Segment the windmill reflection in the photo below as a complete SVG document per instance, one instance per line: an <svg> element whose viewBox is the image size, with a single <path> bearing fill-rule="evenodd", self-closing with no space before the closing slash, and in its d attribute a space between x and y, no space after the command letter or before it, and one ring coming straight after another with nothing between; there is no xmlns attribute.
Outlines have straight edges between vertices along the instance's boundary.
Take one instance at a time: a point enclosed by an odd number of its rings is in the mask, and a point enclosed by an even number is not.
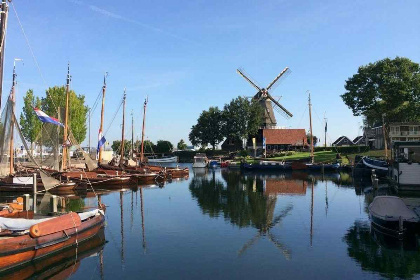
<svg viewBox="0 0 420 280"><path fill-rule="evenodd" d="M282 193L286 194L288 193L304 195L306 191L306 181L286 180L277 177L243 176L238 172L226 171L221 170L222 180L216 178L214 170L209 176L194 177L191 181L189 187L192 195L197 201L203 212L211 217L217 217L222 215L234 225L241 227L246 227L251 226L257 228L257 234L246 243L238 252L239 256L243 255L249 247L265 236L271 242L282 252L286 259L291 259L291 251L284 245L280 241L270 230L281 223L284 218L292 211L294 205L285 205L278 215L275 215L275 210L277 199L277 195Z"/></svg>
<svg viewBox="0 0 420 280"><path fill-rule="evenodd" d="M284 217L286 217L293 208L293 205L289 205L282 211L280 215L276 216L273 220L270 219L274 212L275 204L275 199L272 204L267 212L268 216L267 218L268 222L266 224L262 224L261 227L257 227L258 231L257 235L255 236L246 243L244 245L239 251L238 254L240 256L244 254L246 250L250 247L256 242L263 236L267 236L267 237L283 254L287 260L291 260L291 251L278 240L270 231L271 228L277 225L281 222Z"/></svg>

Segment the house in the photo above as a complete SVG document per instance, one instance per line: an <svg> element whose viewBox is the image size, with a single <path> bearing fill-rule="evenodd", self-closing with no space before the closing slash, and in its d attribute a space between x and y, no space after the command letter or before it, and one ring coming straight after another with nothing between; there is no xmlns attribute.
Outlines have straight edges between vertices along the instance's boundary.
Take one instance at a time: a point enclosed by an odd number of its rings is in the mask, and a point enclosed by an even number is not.
<svg viewBox="0 0 420 280"><path fill-rule="evenodd" d="M416 122L396 122L394 123L390 123L389 126L389 134L390 142L403 141L420 141L420 123Z"/></svg>
<svg viewBox="0 0 420 280"><path fill-rule="evenodd" d="M353 141L347 137L345 136L341 136L331 144L333 145L331 146L350 146L354 145Z"/></svg>
<svg viewBox="0 0 420 280"><path fill-rule="evenodd" d="M275 128L264 128L259 130L256 136L249 138L246 145L247 149L253 151L253 142L252 138L256 138L256 144L257 154L263 153L263 138L265 138L266 150L266 154L287 150L291 150L300 149L304 148L308 146L307 140L306 133L305 129L297 129Z"/></svg>
<svg viewBox="0 0 420 280"><path fill-rule="evenodd" d="M221 148L222 150L227 151L233 152L235 151L242 150L243 146L242 140L238 138L237 139L230 137L229 137L222 143Z"/></svg>
<svg viewBox="0 0 420 280"><path fill-rule="evenodd" d="M420 122L394 122L389 124L389 130L388 134L390 142L391 143L398 141L420 141ZM371 128L364 128L364 135L366 143L371 149L384 149L384 145L383 126L378 126Z"/></svg>
<svg viewBox="0 0 420 280"><path fill-rule="evenodd" d="M358 136L354 139L352 140L354 141L352 141L354 145L366 145L366 141L364 137L365 136Z"/></svg>
<svg viewBox="0 0 420 280"><path fill-rule="evenodd" d="M370 149L376 149L381 150L379 149L384 149L384 144L383 129L382 124L381 126L371 127L365 127L364 130L364 134L363 136L365 139L366 146L369 146Z"/></svg>

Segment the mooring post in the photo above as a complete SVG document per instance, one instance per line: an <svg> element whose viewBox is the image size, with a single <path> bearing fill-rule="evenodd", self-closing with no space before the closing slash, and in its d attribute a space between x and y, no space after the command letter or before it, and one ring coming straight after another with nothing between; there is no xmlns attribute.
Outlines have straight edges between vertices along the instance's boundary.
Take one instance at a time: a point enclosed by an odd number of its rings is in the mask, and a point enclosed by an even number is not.
<svg viewBox="0 0 420 280"><path fill-rule="evenodd" d="M35 172L33 175L33 192L34 194L37 193L37 175Z"/></svg>
<svg viewBox="0 0 420 280"><path fill-rule="evenodd" d="M379 179L375 178L373 183L374 189L378 189L378 185Z"/></svg>
<svg viewBox="0 0 420 280"><path fill-rule="evenodd" d="M57 209L58 199L56 195L52 195L50 199L51 211L52 213L56 213L58 211Z"/></svg>
<svg viewBox="0 0 420 280"><path fill-rule="evenodd" d="M373 184L374 182L377 177L375 173L375 171L376 170L372 169L371 180Z"/></svg>
<svg viewBox="0 0 420 280"><path fill-rule="evenodd" d="M30 210L30 195L28 194L24 194L23 197L23 209L26 211Z"/></svg>

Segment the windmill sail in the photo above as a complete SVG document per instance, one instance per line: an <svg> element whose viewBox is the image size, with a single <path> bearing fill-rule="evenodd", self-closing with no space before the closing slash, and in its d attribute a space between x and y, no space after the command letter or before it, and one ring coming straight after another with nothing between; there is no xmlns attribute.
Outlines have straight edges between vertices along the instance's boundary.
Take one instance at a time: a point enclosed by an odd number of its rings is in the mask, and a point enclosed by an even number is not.
<svg viewBox="0 0 420 280"><path fill-rule="evenodd" d="M287 67L265 88L260 88L249 76L245 71L241 69L237 69L238 74L239 74L255 88L259 91L254 95L253 99L259 102L259 103L263 109L264 114L262 122L262 127L266 128L275 127L278 125L276 119L273 108L283 116L283 117L288 118L294 116L283 106L270 95L269 91L273 91L280 83L281 81L291 73L291 70Z"/></svg>

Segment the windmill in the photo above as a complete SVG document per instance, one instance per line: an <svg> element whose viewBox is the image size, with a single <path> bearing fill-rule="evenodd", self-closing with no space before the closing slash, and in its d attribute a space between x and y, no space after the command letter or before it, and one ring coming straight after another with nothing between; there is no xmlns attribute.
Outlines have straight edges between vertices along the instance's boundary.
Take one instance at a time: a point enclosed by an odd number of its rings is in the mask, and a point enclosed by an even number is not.
<svg viewBox="0 0 420 280"><path fill-rule="evenodd" d="M273 110L273 108L287 119L293 116L291 113L276 100L272 97L269 91L273 91L275 87L279 84L279 80L283 79L292 72L287 66L266 88L262 88L256 84L253 80L249 78L249 75L245 73L245 71L241 69L237 69L237 72L255 88L259 91L252 97L252 98L260 103L264 110L264 115L262 125L264 128L275 127L277 123Z"/></svg>
<svg viewBox="0 0 420 280"><path fill-rule="evenodd" d="M270 229L280 223L282 219L286 217L293 208L293 205L289 205L277 216L273 220L272 218L275 206L276 198L269 200L266 216L267 214L265 223L257 225L258 233L251 239L239 250L238 255L240 256L250 247L256 242L263 236L267 236L267 237L283 254L288 261L291 257L291 251L285 246L271 233L270 234Z"/></svg>

